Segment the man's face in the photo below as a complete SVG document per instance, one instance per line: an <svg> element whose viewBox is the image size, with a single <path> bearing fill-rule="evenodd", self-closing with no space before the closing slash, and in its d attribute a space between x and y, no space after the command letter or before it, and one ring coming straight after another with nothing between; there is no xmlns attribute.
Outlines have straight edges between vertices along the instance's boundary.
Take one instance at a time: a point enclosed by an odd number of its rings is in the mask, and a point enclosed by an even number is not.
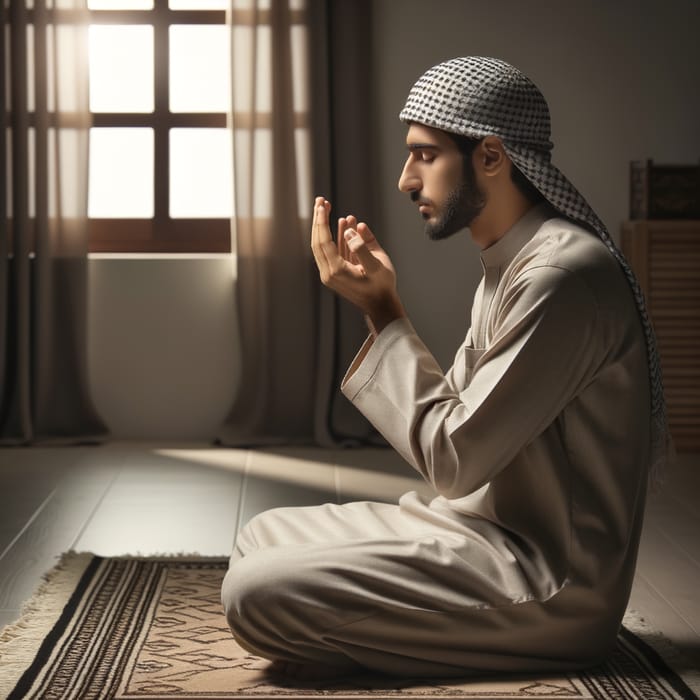
<svg viewBox="0 0 700 700"><path fill-rule="evenodd" d="M433 240L444 239L471 225L472 221L479 215L485 203L484 193L478 188L471 159L465 165L465 159L456 144L445 131L413 123L409 128L406 141L409 154L398 184L400 190L410 194L412 201L416 203L425 222L425 232Z"/></svg>

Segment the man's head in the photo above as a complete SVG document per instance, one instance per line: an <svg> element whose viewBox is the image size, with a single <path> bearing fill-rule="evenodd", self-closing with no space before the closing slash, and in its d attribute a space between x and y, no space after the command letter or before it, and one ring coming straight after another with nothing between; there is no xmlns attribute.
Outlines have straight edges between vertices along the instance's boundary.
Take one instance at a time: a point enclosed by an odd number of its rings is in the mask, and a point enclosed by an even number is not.
<svg viewBox="0 0 700 700"><path fill-rule="evenodd" d="M548 105L536 85L516 68L499 59L472 56L452 59L430 68L412 87L399 118L411 126L420 125L479 142L478 150L486 137L496 137L512 166L513 179L529 201L537 200L538 193L563 215L599 232L605 232L604 226L581 195L569 181L551 162L550 118Z"/></svg>
<svg viewBox="0 0 700 700"><path fill-rule="evenodd" d="M407 143L409 155L399 183L400 189L411 193L412 199L419 202L429 236L435 239L444 238L472 224L494 198L492 194L518 198L532 204L544 198L518 165L512 144L525 144L540 151L540 157L548 160L551 147L549 113L546 102L534 84L516 69L501 60L478 57L466 57L444 62L430 69L413 86L399 118L409 124ZM421 175L436 169L423 164L429 151L444 159L460 154L462 165L460 180L430 177L424 182ZM419 148L426 133L440 144L437 150ZM428 185L447 187L447 192L425 191ZM502 206L500 199L493 206Z"/></svg>

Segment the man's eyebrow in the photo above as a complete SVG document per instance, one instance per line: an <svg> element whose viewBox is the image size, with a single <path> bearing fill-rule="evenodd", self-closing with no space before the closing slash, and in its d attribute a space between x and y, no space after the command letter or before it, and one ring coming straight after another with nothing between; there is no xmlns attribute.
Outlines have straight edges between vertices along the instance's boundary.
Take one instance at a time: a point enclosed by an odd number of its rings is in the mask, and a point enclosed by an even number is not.
<svg viewBox="0 0 700 700"><path fill-rule="evenodd" d="M440 147L438 145L430 143L408 143L406 146L409 151L428 149L435 150L440 150Z"/></svg>

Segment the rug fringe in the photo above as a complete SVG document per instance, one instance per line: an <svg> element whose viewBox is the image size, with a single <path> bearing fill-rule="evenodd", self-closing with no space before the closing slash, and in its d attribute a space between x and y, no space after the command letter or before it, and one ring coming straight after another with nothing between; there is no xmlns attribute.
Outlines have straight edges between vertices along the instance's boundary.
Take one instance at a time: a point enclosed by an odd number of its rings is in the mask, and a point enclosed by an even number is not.
<svg viewBox="0 0 700 700"><path fill-rule="evenodd" d="M0 664L3 670L0 679L0 697L7 697L35 657L43 641L55 624L94 555L90 553L69 552L62 555L57 565L42 576L42 582L27 602L23 603L19 620L0 629Z"/></svg>
<svg viewBox="0 0 700 700"><path fill-rule="evenodd" d="M628 610L625 614L623 622L624 626L657 652L662 659L678 674L695 695L700 697L700 670L696 669L691 661L670 640L657 630L636 610Z"/></svg>
<svg viewBox="0 0 700 700"><path fill-rule="evenodd" d="M208 554L205 555L195 552L182 551L178 552L158 552L148 551L144 552L138 551L128 554L110 556L109 559L117 559L143 561L155 560L178 561L189 561L191 560L216 562L222 560L228 560L231 556L230 552L226 554L218 554L214 555Z"/></svg>

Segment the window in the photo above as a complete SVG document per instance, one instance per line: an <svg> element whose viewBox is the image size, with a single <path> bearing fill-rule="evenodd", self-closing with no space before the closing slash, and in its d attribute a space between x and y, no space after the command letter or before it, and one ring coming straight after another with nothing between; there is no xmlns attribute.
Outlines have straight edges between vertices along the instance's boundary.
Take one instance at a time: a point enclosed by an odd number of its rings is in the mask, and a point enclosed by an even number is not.
<svg viewBox="0 0 700 700"><path fill-rule="evenodd" d="M90 109L94 117L90 135L90 170L88 207L91 252L225 252L230 249L229 220L232 210L231 137L225 119L230 106L230 42L226 18L226 0L87 0L91 18L89 55L90 81Z"/></svg>

